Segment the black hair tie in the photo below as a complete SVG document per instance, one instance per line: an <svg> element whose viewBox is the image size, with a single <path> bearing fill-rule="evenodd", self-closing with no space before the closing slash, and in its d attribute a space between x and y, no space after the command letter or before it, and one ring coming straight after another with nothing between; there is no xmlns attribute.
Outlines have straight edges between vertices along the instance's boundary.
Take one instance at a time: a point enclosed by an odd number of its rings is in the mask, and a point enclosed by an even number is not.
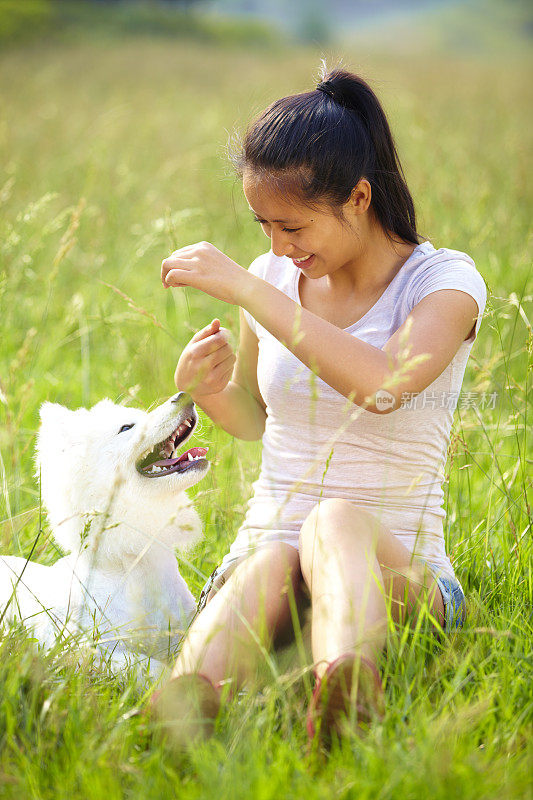
<svg viewBox="0 0 533 800"><path fill-rule="evenodd" d="M344 103L336 88L334 84L329 81L322 81L317 85L316 89L322 92L328 96L336 102L344 105Z"/></svg>

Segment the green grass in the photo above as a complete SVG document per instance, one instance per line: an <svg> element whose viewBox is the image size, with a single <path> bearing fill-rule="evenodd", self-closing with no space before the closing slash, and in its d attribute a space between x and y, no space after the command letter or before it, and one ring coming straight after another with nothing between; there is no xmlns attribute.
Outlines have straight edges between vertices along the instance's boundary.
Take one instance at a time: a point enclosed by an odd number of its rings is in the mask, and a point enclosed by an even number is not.
<svg viewBox="0 0 533 800"><path fill-rule="evenodd" d="M47 655L36 653L29 637L14 629L0 643L0 797L27 798L324 798L520 798L531 794L531 501L530 392L531 348L530 196L528 178L528 56L449 58L444 54L383 54L337 50L330 53L373 81L389 112L424 233L435 245L467 250L490 286L486 315L467 370L463 391L498 393L494 409L457 409L446 474L446 542L468 597L469 617L463 631L439 644L423 625L416 634L392 631L382 669L387 693L388 717L364 739L348 739L326 760L305 750L306 685L282 656L265 665L266 686L228 706L213 740L175 760L157 742L140 710L146 698L126 675L122 681L92 669L78 671L67 647ZM176 247L205 238L246 266L268 243L253 223L223 153L228 134L273 98L310 86L320 55L310 50L247 51L143 38L106 43L96 40L50 47L40 43L7 52L0 59L0 94L4 113L0 126L0 312L1 316L0 409L1 552L27 555L39 530L39 489L33 474L32 457L40 403L47 398L75 407L107 397L147 408L173 391L172 373L181 347L215 315L237 334L238 311L193 291L165 293L159 283L160 260ZM259 444L235 442L204 416L196 440L210 445L214 467L195 493L206 536L185 572L195 593L230 545L243 515L259 465ZM44 564L57 558L45 525L34 555ZM132 306L107 283L133 299Z"/></svg>

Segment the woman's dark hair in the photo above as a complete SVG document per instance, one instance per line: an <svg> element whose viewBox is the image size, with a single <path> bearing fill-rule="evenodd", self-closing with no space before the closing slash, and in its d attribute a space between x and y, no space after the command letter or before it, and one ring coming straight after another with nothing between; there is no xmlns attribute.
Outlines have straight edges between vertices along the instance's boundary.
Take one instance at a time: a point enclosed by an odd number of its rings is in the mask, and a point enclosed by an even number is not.
<svg viewBox="0 0 533 800"><path fill-rule="evenodd" d="M232 159L240 176L247 170L273 181L276 188L311 205L317 202L327 202L334 210L347 202L353 189L363 176L369 181L372 190L371 207L385 232L415 244L419 242L413 201L406 183L389 125L378 98L363 79L346 71L337 69L328 73L315 90L282 98L270 105L251 125L246 133L239 154Z"/></svg>

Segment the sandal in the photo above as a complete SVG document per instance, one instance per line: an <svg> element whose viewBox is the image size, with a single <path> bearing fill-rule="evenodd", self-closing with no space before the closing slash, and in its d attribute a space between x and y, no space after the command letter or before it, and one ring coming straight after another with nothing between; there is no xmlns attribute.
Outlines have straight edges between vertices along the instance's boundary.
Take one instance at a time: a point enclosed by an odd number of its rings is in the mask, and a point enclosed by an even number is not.
<svg viewBox="0 0 533 800"><path fill-rule="evenodd" d="M380 677L376 668L368 659L351 654L347 654L338 658L330 664L321 679L317 679L307 716L307 731L310 744L317 738L325 745L330 745L333 733L340 737L352 719L357 723L356 732L362 733L361 725L368 725L374 718L383 719L385 709L383 689ZM359 673L356 697L352 697L352 683L357 669Z"/></svg>
<svg viewBox="0 0 533 800"><path fill-rule="evenodd" d="M151 715L157 722L161 732L165 735L171 748L177 751L183 751L199 739L205 739L213 735L215 722L220 709L220 693L212 682L205 676L199 673L187 673L171 679L164 687L153 694L150 701Z"/></svg>

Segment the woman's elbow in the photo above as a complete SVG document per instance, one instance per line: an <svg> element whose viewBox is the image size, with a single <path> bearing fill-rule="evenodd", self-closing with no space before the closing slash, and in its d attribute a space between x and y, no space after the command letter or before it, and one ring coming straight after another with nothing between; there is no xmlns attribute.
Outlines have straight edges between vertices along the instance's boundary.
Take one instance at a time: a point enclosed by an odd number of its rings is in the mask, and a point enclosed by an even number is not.
<svg viewBox="0 0 533 800"><path fill-rule="evenodd" d="M389 414L400 408L400 397L396 395L396 394L385 389L379 389L372 395L365 397L364 402L360 405L367 411L379 415Z"/></svg>

